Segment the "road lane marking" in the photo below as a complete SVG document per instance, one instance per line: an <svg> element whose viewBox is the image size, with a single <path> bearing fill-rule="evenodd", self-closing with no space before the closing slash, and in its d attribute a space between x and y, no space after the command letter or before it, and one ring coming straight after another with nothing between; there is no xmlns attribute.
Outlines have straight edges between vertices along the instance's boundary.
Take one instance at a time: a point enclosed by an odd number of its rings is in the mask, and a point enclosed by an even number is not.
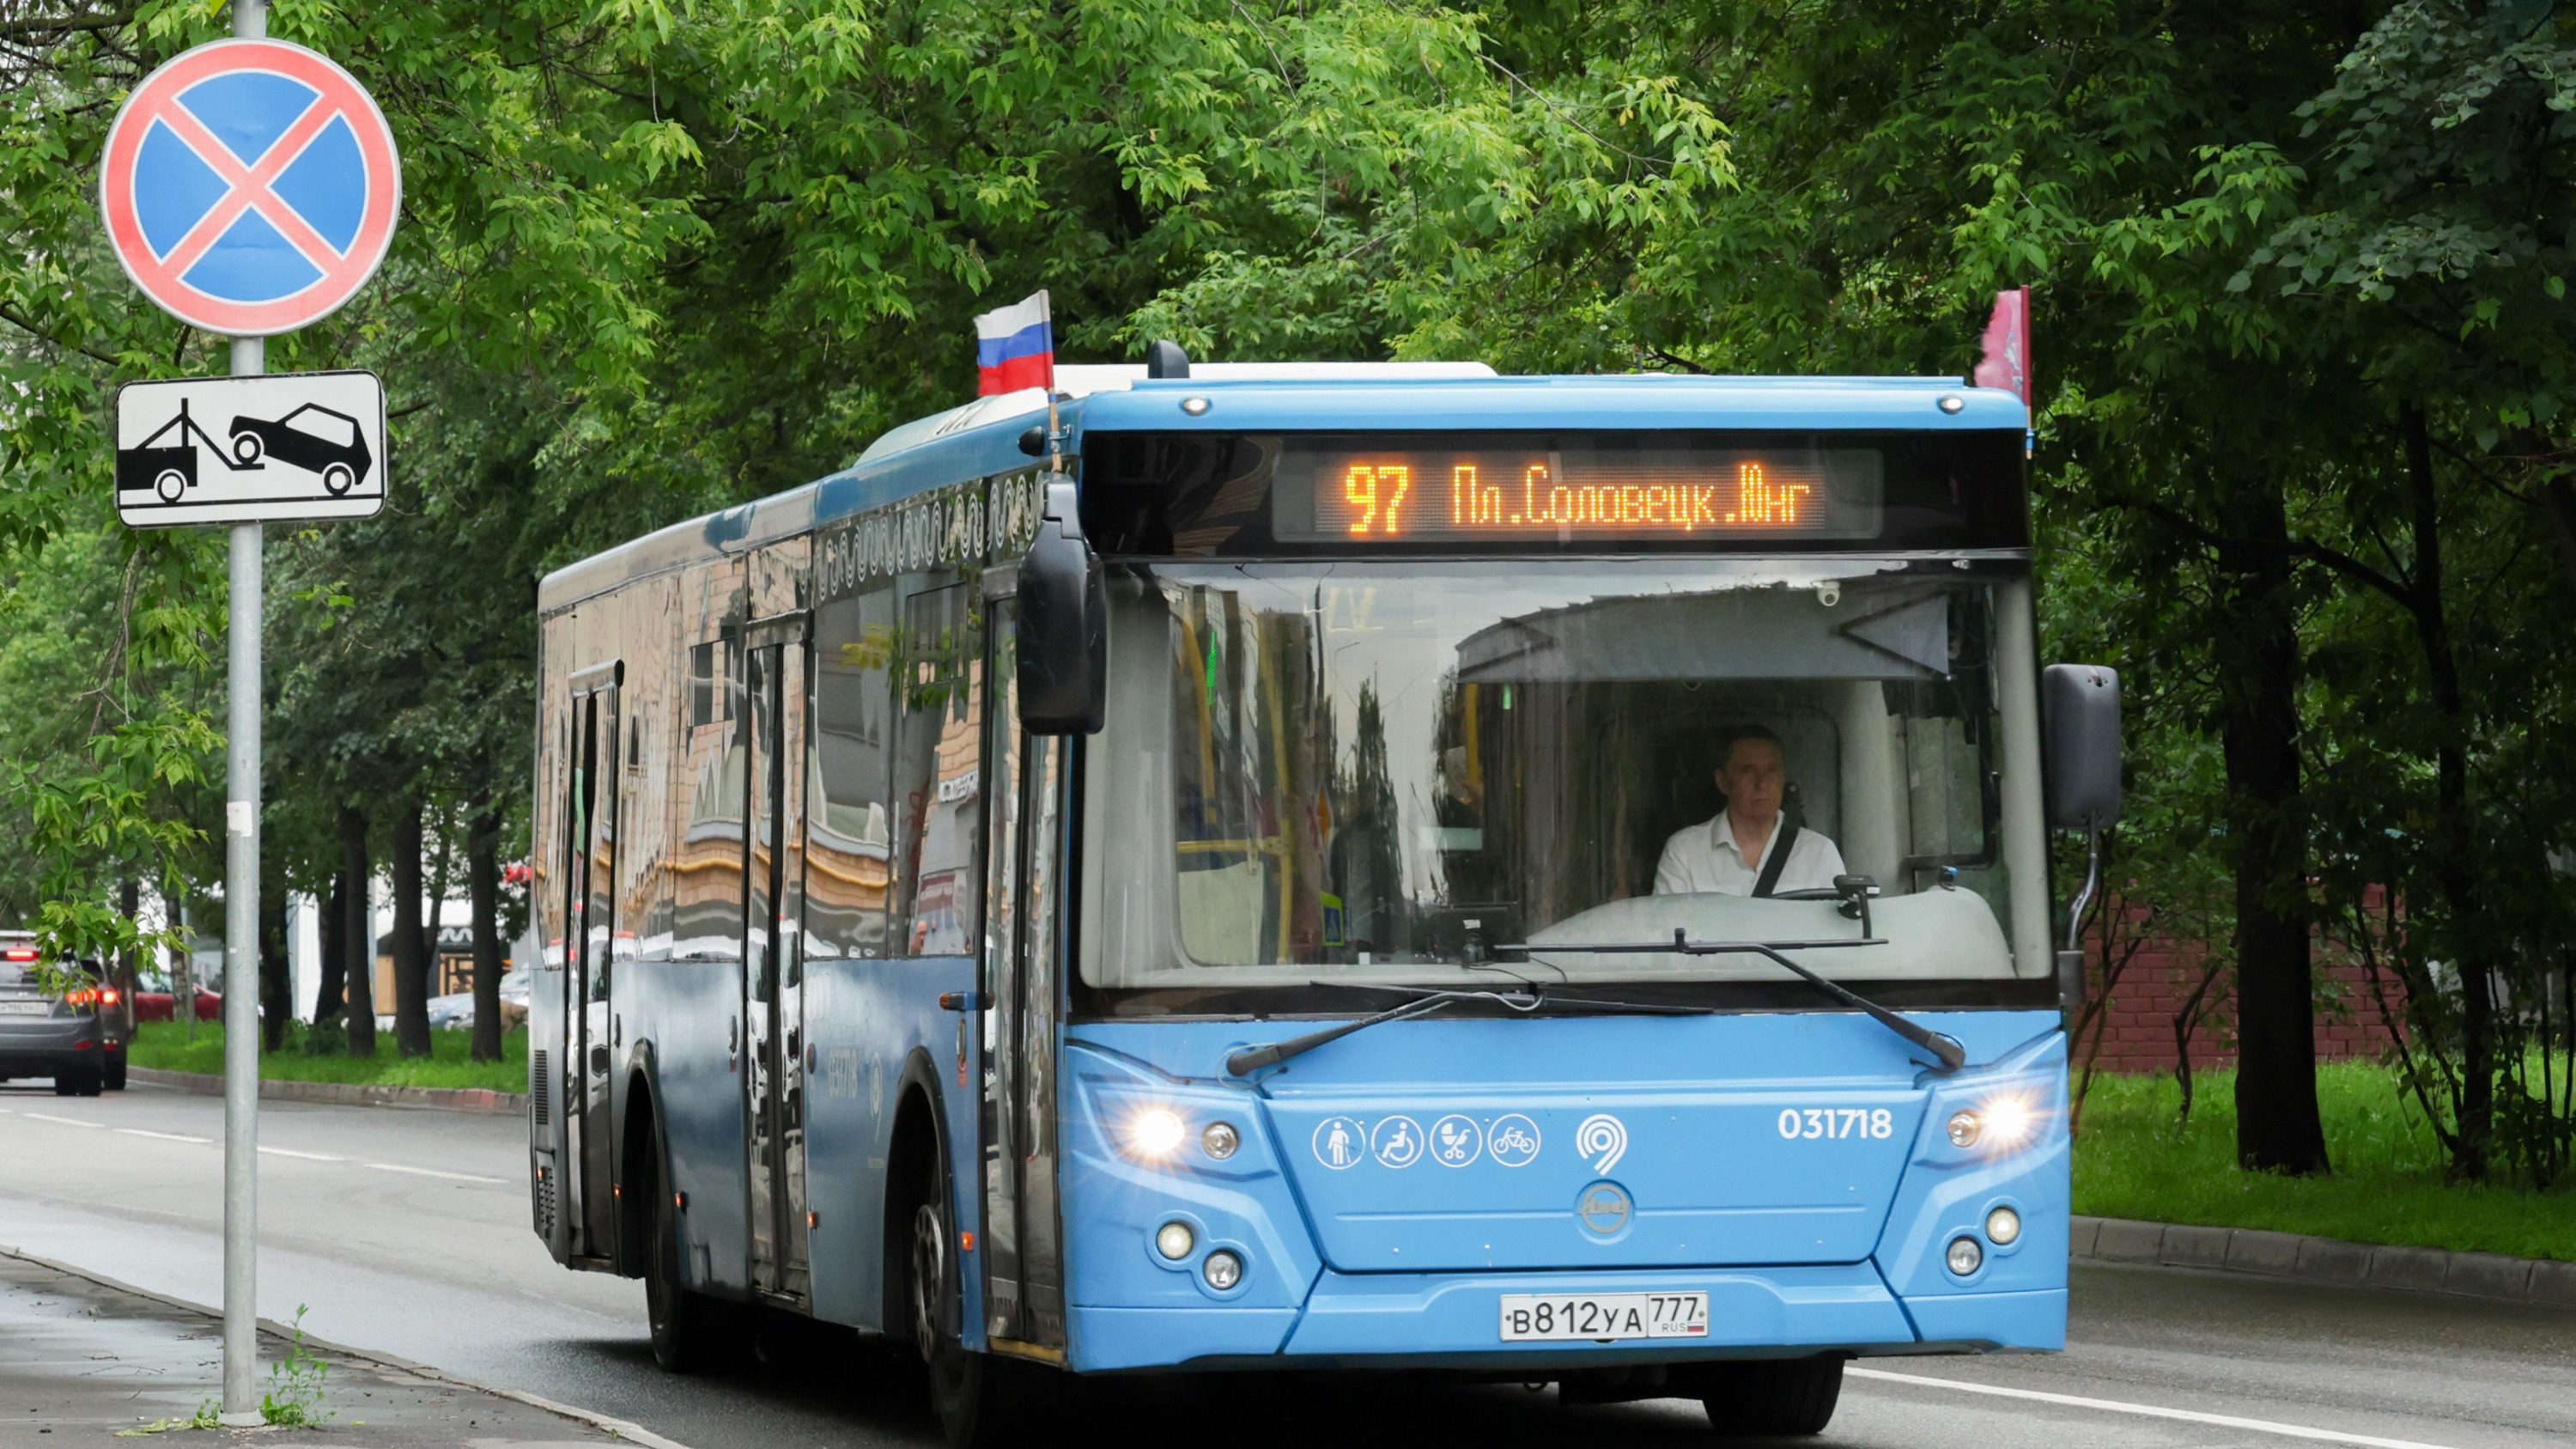
<svg viewBox="0 0 2576 1449"><path fill-rule="evenodd" d="M2445 1449L2422 1442L2357 1434L2277 1422L2143 1404L1973 1383L1931 1376L1896 1373L1883 1370L1846 1367L1845 1374L1861 1378L2194 1423L2344 1445L2367 1446L2371 1449Z"/></svg>
<svg viewBox="0 0 2576 1449"><path fill-rule="evenodd" d="M490 1185L507 1185L511 1179L386 1163L361 1163L368 1169ZM200 1145L215 1145L215 1139L198 1136L129 1128L110 1129L128 1135ZM349 1160L343 1157L264 1145L256 1149L262 1153L310 1161L341 1162ZM106 1124L32 1112L16 1113L36 1120L89 1128L102 1128Z"/></svg>
<svg viewBox="0 0 2576 1449"><path fill-rule="evenodd" d="M502 1185L508 1183L508 1179L444 1171L396 1164L366 1163L366 1167L378 1170L487 1184Z"/></svg>

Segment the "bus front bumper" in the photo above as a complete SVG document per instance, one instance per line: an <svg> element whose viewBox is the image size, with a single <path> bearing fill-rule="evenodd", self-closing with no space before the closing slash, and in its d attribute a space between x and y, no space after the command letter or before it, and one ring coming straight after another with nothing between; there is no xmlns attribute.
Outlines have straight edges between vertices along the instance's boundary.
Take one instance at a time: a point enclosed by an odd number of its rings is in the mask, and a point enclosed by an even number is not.
<svg viewBox="0 0 2576 1449"><path fill-rule="evenodd" d="M1869 1263L1804 1267L1657 1270L1609 1273L1321 1274L1303 1308L1071 1308L1074 1368L1092 1372L1161 1368L1439 1368L1533 1373L1736 1356L1782 1357L1828 1352L1870 1356L1956 1352L2041 1351L2063 1348L2067 1293L2061 1288L1900 1299ZM1500 1298L1506 1294L1592 1294L1641 1291L1709 1293L1709 1336L1574 1343L1505 1343L1499 1335Z"/></svg>

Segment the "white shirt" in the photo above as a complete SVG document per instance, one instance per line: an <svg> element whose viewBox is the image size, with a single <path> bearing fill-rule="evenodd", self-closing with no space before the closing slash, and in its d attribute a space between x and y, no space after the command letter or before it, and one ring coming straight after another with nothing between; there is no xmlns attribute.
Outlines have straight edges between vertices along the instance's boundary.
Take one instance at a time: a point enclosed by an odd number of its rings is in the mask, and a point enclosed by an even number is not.
<svg viewBox="0 0 2576 1449"><path fill-rule="evenodd" d="M1781 820L1777 820L1761 855L1753 867L1745 867L1727 812L1722 810L1709 822L1684 828L1670 837L1661 858L1654 883L1655 894L1720 893L1751 896L1763 867L1781 846ZM1832 888L1834 877L1845 872L1845 865L1834 843L1817 831L1800 828L1774 887L1775 892Z"/></svg>

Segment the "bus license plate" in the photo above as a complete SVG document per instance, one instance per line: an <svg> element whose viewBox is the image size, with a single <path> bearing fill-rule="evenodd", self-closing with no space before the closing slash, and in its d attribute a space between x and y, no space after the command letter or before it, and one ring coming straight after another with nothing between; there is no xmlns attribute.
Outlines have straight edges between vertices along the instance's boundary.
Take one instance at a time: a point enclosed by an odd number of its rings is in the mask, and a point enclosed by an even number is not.
<svg viewBox="0 0 2576 1449"><path fill-rule="evenodd" d="M1502 1341L1593 1341L1646 1338L1706 1337L1708 1330L1708 1295L1704 1292L1640 1292L1584 1295L1502 1295L1500 1302L1500 1337Z"/></svg>

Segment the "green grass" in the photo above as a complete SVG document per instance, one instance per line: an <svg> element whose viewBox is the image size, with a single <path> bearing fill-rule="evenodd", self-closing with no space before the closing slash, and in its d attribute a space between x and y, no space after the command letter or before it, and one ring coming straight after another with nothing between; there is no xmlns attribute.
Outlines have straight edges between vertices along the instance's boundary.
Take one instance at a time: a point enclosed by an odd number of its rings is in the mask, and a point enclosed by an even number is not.
<svg viewBox="0 0 2576 1449"><path fill-rule="evenodd" d="M292 1029L286 1049L262 1055L261 1074L265 1079L429 1087L483 1088L523 1093L527 1088L527 1032L523 1026L504 1033L499 1062L481 1063L469 1061L470 1031L432 1031L433 1055L406 1060L398 1055L390 1032L379 1032L374 1058L356 1058L344 1054L313 1055L301 1050L301 1025ZM128 1051L130 1065L157 1069L218 1074L222 1071L224 1031L218 1023L198 1023L192 1042L181 1022L142 1023Z"/></svg>
<svg viewBox="0 0 2576 1449"><path fill-rule="evenodd" d="M2564 1184L2544 1193L2513 1187L2445 1184L2441 1149L2412 1099L2401 1100L2393 1072L2375 1063L2345 1062L2320 1067L2317 1090L2334 1174L2314 1180L2240 1171L2235 1164L2234 1073L2220 1070L2197 1073L2194 1112L2187 1128L2176 1132L2179 1089L2169 1075L2099 1076L2083 1111L2074 1164L2074 1204L2076 1213L2176 1223L2266 1229L2366 1242L2576 1260L2576 1189Z"/></svg>

